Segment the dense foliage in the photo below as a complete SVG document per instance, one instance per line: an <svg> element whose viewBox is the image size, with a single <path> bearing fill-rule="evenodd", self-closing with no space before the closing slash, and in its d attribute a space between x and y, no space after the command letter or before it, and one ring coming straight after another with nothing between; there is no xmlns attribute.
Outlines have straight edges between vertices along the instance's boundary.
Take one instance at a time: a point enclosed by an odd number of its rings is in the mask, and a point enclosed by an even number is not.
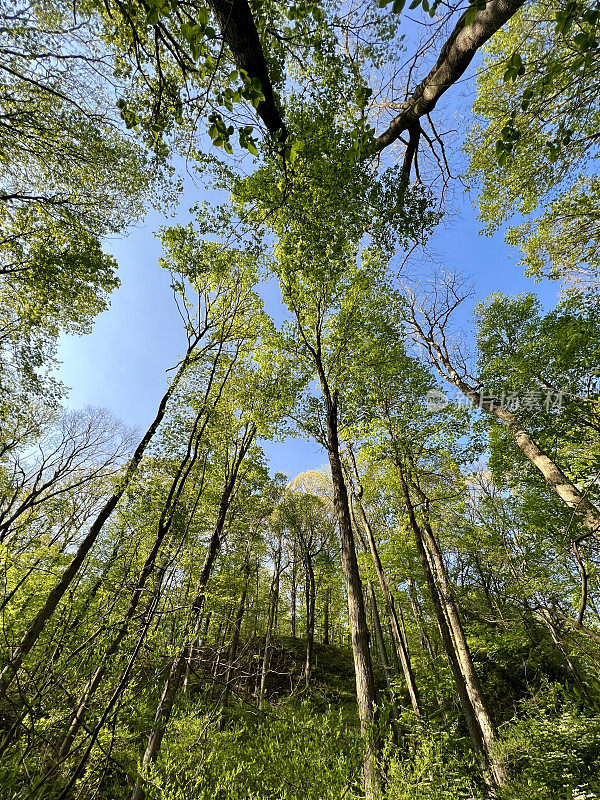
<svg viewBox="0 0 600 800"><path fill-rule="evenodd" d="M365 800L593 800L600 797L600 382L596 146L599 7L587 1L489 0L456 6L431 1L346 3L266 0L0 0L0 614L0 795L7 800L73 799ZM69 410L54 371L59 335L87 333L120 281L106 242L142 218L148 205L170 210L190 174L211 189L210 199L158 233L186 343L146 432L131 432L104 409ZM487 232L517 219L506 238L522 252L527 273L560 281L560 300L548 309L534 293L477 298L474 338L460 336L453 319L468 293L449 269L428 274L429 240L442 219L465 154ZM326 466L295 475L271 474L265 444L300 436L319 444ZM477 89L461 156L436 104L466 79ZM265 287L279 288L281 303L263 301ZM402 282L407 262L420 280Z"/></svg>

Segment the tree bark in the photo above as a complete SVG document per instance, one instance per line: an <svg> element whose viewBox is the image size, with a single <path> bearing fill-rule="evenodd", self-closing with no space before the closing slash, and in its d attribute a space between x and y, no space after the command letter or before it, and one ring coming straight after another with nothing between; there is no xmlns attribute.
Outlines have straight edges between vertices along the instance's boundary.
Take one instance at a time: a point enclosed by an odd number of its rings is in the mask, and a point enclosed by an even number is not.
<svg viewBox="0 0 600 800"><path fill-rule="evenodd" d="M424 539L431 558L455 645L459 664L464 677L467 690L482 735L491 769L498 785L503 785L506 780L505 766L495 757L495 750L498 739L497 734L485 696L475 669L457 605L452 594L440 550L427 516L424 520L423 529Z"/></svg>
<svg viewBox="0 0 600 800"><path fill-rule="evenodd" d="M470 24L466 24L468 11L461 16L450 36L444 44L435 65L402 105L400 112L392 121L387 130L375 139L375 150L380 151L398 139L405 131L409 131L419 124L420 119L433 111L440 97L454 84L460 79L483 44L513 16L523 4L524 0L490 0L476 12Z"/></svg>
<svg viewBox="0 0 600 800"><path fill-rule="evenodd" d="M391 681L391 668L386 649L376 598L375 591L372 582L368 580L367 587L367 593L371 608L373 624L380 660L386 683L388 694L391 702L395 704L395 698Z"/></svg>
<svg viewBox="0 0 600 800"><path fill-rule="evenodd" d="M371 655L369 647L369 632L366 618L362 584L356 553L348 493L344 478L338 431L338 411L337 391L331 392L322 358L321 329L322 319L315 324L316 344L311 344L303 327L299 310L294 310L303 342L312 360L317 373L324 403L325 419L324 443L328 453L333 491L334 506L338 525L341 547L341 559L346 589L348 608L348 616L354 664L359 718L365 745L363 760L365 800L379 800L382 795L381 779L376 762L379 745L376 729L376 694Z"/></svg>
<svg viewBox="0 0 600 800"><path fill-rule="evenodd" d="M580 676L579 672L569 655L559 635L558 631L550 613L544 610L539 610L538 615L550 633L553 642L566 664L575 684L587 702L592 702L590 695Z"/></svg>
<svg viewBox="0 0 600 800"><path fill-rule="evenodd" d="M355 671L358 707L362 733L365 738L364 772L365 780L365 800L376 800L381 797L381 784L376 764L378 745L375 729L376 718L375 713L376 694L369 643L369 634L365 611L362 586L357 559L347 490L344 479L338 437L338 412L336 398L331 394L321 365L320 374L322 387L326 405L327 435L328 452L332 479L335 509L340 533L342 564L346 587L350 628Z"/></svg>
<svg viewBox="0 0 600 800"><path fill-rule="evenodd" d="M408 490L401 475L400 481L410 523L418 553L425 576L445 651L448 660L471 741L485 771L490 769L481 731L474 712L459 663L446 615L425 547L421 531L416 518Z"/></svg>
<svg viewBox="0 0 600 800"><path fill-rule="evenodd" d="M208 637L208 633L212 619L213 610L209 610L205 618L202 616L202 622L204 622L204 630L200 632L198 639L194 641L190 649L188 660L187 658L185 673L182 686L182 690L184 694L188 692L190 677L192 673L192 666L198 654L199 650L206 642Z"/></svg>
<svg viewBox="0 0 600 800"><path fill-rule="evenodd" d="M296 637L296 602L297 588L296 584L297 578L297 557L296 542L294 541L293 547L292 566L291 589L291 593L290 626L290 635L294 640Z"/></svg>
<svg viewBox="0 0 600 800"><path fill-rule="evenodd" d="M130 623L134 616L141 600L146 582L153 572L160 549L171 528L173 515L186 482L198 456L200 440L208 419L200 426L200 421L204 415L204 409L196 415L188 440L186 451L172 479L167 497L158 522L156 536L140 573L126 612L112 641L104 653L101 662L85 687L70 722L69 727L60 747L58 757L59 762L66 757L77 734L84 720L88 704L99 687L108 667L128 632ZM153 588L151 606L160 594L167 561L159 571L159 578ZM186 528L188 528L203 491L204 481L203 475L190 520Z"/></svg>
<svg viewBox="0 0 600 800"><path fill-rule="evenodd" d="M233 632L228 655L228 664L225 679L225 686L222 703L220 726L222 729L224 721L224 715L223 713L227 706L231 689L232 676L238 649L242 622L245 610L247 593L251 570L250 567L250 544L249 540L246 544L244 563L244 581L240 595L238 606L235 619Z"/></svg>
<svg viewBox="0 0 600 800"><path fill-rule="evenodd" d="M428 634L420 603L417 594L415 585L413 579L408 578L409 595L414 618L418 628L421 640L421 645L429 660L433 662L435 655L431 641Z"/></svg>
<svg viewBox="0 0 600 800"><path fill-rule="evenodd" d="M322 641L324 645L329 645L330 643L329 622L330 612L331 590L329 586L327 586L325 594L324 606L323 629L323 636Z"/></svg>
<svg viewBox="0 0 600 800"><path fill-rule="evenodd" d="M402 492L418 552L425 574L438 623L471 739L483 767L486 780L501 787L506 782L506 776L504 766L495 755L496 733L473 664L470 652L456 606L451 596L441 556L427 518L422 529L418 523L408 485L399 456L396 452L396 464Z"/></svg>
<svg viewBox="0 0 600 800"><path fill-rule="evenodd" d="M283 141L287 133L275 96L261 42L252 14L251 9L246 0L208 0L208 4L217 18L223 37L230 49L237 67L244 70L250 78L258 79L264 99L258 103L256 111L271 134L276 135Z"/></svg>

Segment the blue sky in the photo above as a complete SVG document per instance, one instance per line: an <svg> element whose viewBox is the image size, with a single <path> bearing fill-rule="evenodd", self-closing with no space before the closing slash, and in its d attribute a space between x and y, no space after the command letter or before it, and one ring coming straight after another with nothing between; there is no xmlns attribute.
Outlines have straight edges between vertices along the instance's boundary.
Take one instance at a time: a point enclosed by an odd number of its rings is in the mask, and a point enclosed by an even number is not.
<svg viewBox="0 0 600 800"><path fill-rule="evenodd" d="M71 390L67 400L69 407L78 408L89 404L108 408L128 425L143 430L154 416L157 404L165 389L168 369L176 363L185 347L185 338L169 285L169 275L156 264L161 254L160 241L153 235L160 225L173 222L152 211L143 224L131 230L127 236L107 243L107 249L117 257L122 285L112 296L110 308L97 318L92 333L82 337L62 337L58 355L62 362L59 377ZM460 316L460 324L468 331L473 303L495 291L511 294L534 290L547 308L555 305L558 286L549 282L537 283L524 277L522 268L517 266L517 254L505 244L501 233L489 238L481 235L471 198L465 195L454 200L454 209L436 231L430 243L438 264L451 271L459 270L473 280L475 296L465 304ZM293 476L305 470L318 468L326 462L326 456L317 445L295 437L280 443L266 443L265 448L273 472L282 471ZM189 219L187 208L204 197L190 185L186 189L177 219L181 221ZM277 317L280 312L277 293L267 286L263 294L267 310Z"/></svg>

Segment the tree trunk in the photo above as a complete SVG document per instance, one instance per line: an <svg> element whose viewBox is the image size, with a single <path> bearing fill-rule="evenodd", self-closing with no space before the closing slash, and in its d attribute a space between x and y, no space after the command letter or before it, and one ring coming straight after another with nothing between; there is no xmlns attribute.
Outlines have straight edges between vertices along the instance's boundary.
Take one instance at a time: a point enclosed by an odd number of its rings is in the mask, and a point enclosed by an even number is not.
<svg viewBox="0 0 600 800"><path fill-rule="evenodd" d="M490 770L486 751L481 732L470 699L456 653L455 645L451 634L446 615L425 547L420 529L417 523L411 503L409 516L419 557L424 571L428 588L448 662L450 666L460 703L472 743L485 771Z"/></svg>
<svg viewBox="0 0 600 800"><path fill-rule="evenodd" d="M245 431L231 465L226 472L226 478L220 502L216 521L200 576L196 595L191 606L191 615L195 622L192 633L174 659L160 699L158 703L145 752L142 761L142 767L146 768L155 761L159 753L163 737L170 718L175 700L193 644L198 637L201 623L201 614L205 598L206 589L216 557L221 547L227 514L240 467L256 433L256 429L252 426ZM132 794L132 800L141 800L144 795L142 781L138 778Z"/></svg>
<svg viewBox="0 0 600 800"><path fill-rule="evenodd" d="M331 588L328 586L326 589L324 605L323 632L323 636L322 641L324 645L329 645L330 643L329 623L330 609L331 592Z"/></svg>
<svg viewBox="0 0 600 800"><path fill-rule="evenodd" d="M260 677L260 685L258 695L258 707L261 712L263 708L270 655L271 645L274 623L279 597L280 563L281 557L281 537L280 539L278 552L275 561L273 575L269 595L269 606L267 624Z"/></svg>
<svg viewBox="0 0 600 800"><path fill-rule="evenodd" d="M251 572L250 565L250 545L248 540L246 547L244 565L244 581L239 600L228 657L228 664L225 679L225 686L222 703L220 726L222 729L224 721L224 715L223 713L227 706L231 689L232 676L239 643L242 622L245 610L247 591Z"/></svg>
<svg viewBox="0 0 600 800"><path fill-rule="evenodd" d="M305 663L303 676L306 689L309 685L312 666L314 643L315 621L315 614L316 592L314 571L311 552L307 549L304 555L305 563L305 598L306 620L306 650Z"/></svg>
<svg viewBox="0 0 600 800"><path fill-rule="evenodd" d="M297 578L297 556L296 543L295 541L293 546L292 567L291 590L290 629L290 635L294 640L296 637L296 602L297 588L296 584Z"/></svg>
<svg viewBox="0 0 600 800"><path fill-rule="evenodd" d="M189 686L190 678L193 668L193 664L197 657L200 648L206 643L212 618L212 609L206 615L205 620L203 616L201 621L204 621L204 629L200 634L197 640L192 643L186 665L182 687L183 694L187 693Z"/></svg>
<svg viewBox="0 0 600 800"><path fill-rule="evenodd" d="M432 360L441 375L452 382L472 403L503 422L511 432L519 449L539 471L552 489L568 507L572 509L586 529L600 541L600 511L566 476L559 466L542 450L524 425L515 414L495 399L486 399L483 393L471 385L457 373L452 364L448 352L430 335L425 333L417 320L413 318L412 323L419 336L428 349Z"/></svg>
<svg viewBox="0 0 600 800"><path fill-rule="evenodd" d="M421 607L417 594L415 585L413 580L410 577L408 580L409 594L413 615L419 631L422 647L428 658L431 662L435 659L435 655L433 647L427 631Z"/></svg>
<svg viewBox="0 0 600 800"><path fill-rule="evenodd" d="M87 684L72 716L69 727L60 747L58 757L59 762L66 757L85 717L87 706L100 685L108 667L128 632L130 623L136 612L143 595L145 585L154 570L160 549L171 528L173 514L178 505L181 494L198 456L200 440L206 424L200 425L200 421L204 415L204 409L196 416L188 438L187 449L172 479L167 497L158 522L156 536L140 573L126 612L112 641L104 653L102 661ZM169 555L161 568L151 595L151 606L160 594L164 575L169 559ZM193 517L204 488L203 478L186 528L186 534Z"/></svg>
<svg viewBox="0 0 600 800"><path fill-rule="evenodd" d="M422 563L441 634L455 682L472 743L482 762L486 779L496 785L503 785L506 779L504 767L495 755L496 732L492 723L474 667L455 604L450 596L444 567L428 522L424 526L424 532L418 523L400 460L397 456L397 467L403 496L420 559ZM437 556L431 552L431 545L437 550Z"/></svg>
<svg viewBox="0 0 600 800"><path fill-rule="evenodd" d="M368 580L367 587L367 595L369 599L373 624L380 660L386 683L388 694L391 702L395 704L395 698L391 681L391 668L386 649L376 598L375 591L372 582Z"/></svg>
<svg viewBox="0 0 600 800"><path fill-rule="evenodd" d="M190 346L176 374L160 402L154 419L138 444L122 478L118 481L116 487L98 514L59 581L54 586L41 609L39 610L11 657L0 673L0 694L5 694L16 675L23 660L35 644L98 537L135 475L147 448L164 417L169 400L177 387L188 365L194 349L200 336Z"/></svg>
<svg viewBox="0 0 600 800"><path fill-rule="evenodd" d="M354 661L359 716L362 732L365 739L364 771L365 781L365 800L375 800L381 797L381 784L375 760L378 749L377 737L374 728L376 720L375 713L376 694L369 643L369 634L365 611L362 586L356 554L347 489L344 479L339 444L337 399L331 396L322 367L320 371L321 383L326 405L327 431L327 444L333 487L334 502L340 535L342 564L346 586L349 620Z"/></svg>
<svg viewBox="0 0 600 800"><path fill-rule="evenodd" d="M557 629L551 616L546 610L539 610L538 615L550 633L553 642L559 652L564 660L575 684L586 701L590 704L591 700L589 693L582 680L580 675L562 642Z"/></svg>
<svg viewBox="0 0 600 800"><path fill-rule="evenodd" d="M397 648L395 645L394 633L393 632L391 622L388 617L388 633L390 640L393 644L391 648L391 652L394 668L395 674L400 675L401 671L401 665L399 660Z"/></svg>
<svg viewBox="0 0 600 800"><path fill-rule="evenodd" d="M452 633L461 670L464 676L468 693L482 734L491 768L498 785L503 785L506 779L506 775L504 767L494 754L497 741L497 733L488 708L486 699L476 672L458 609L449 585L445 567L437 541L433 533L428 517L428 506L427 503L424 521L424 539L432 560Z"/></svg>
<svg viewBox="0 0 600 800"><path fill-rule="evenodd" d="M405 638L400 626L394 600L378 552L372 528L360 500L362 493L362 487L358 484L355 499L361 523L367 540L367 544L363 543L364 549L370 551L385 604L393 635L393 638L406 683L411 704L417 718L421 718L419 695Z"/></svg>

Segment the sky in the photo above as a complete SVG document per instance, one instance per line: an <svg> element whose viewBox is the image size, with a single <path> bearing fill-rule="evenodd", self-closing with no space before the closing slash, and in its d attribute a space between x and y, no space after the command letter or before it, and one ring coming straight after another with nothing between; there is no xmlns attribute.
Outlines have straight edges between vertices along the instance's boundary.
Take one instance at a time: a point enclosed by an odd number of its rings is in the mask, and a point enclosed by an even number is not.
<svg viewBox="0 0 600 800"><path fill-rule="evenodd" d="M118 259L121 287L112 293L109 309L97 317L92 332L84 336L62 336L58 354L61 364L58 377L69 389L67 404L71 409L90 405L105 407L129 426L143 431L155 415L157 405L165 390L170 368L175 365L185 350L186 339L169 284L169 274L158 266L162 246L155 233L161 225L190 220L189 207L209 196L190 179L184 182L184 192L174 220L151 210L143 222L118 239L108 241L105 248ZM452 198L452 208L431 238L428 247L438 265L451 272L460 271L473 285L474 293L462 306L457 317L458 323L469 339L472 332L471 316L474 303L497 291L509 294L534 291L547 309L555 305L558 289L557 284L546 282L536 283L523 275L523 268L517 265L518 254L504 242L502 231L491 237L481 235L472 196L465 193ZM326 454L316 444L298 437L279 442L263 443L272 473L280 471L292 476L309 469L317 469L327 462ZM266 309L277 320L282 318L278 290L272 285L261 290ZM407 266L411 277L427 274L430 267L422 263Z"/></svg>

